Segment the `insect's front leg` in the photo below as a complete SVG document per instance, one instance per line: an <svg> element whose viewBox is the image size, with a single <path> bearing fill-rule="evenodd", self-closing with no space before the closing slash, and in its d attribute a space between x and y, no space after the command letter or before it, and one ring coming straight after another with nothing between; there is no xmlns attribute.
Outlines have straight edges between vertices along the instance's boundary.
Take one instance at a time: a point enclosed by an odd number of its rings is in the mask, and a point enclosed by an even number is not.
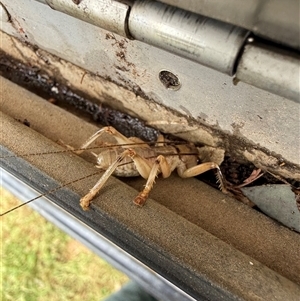
<svg viewBox="0 0 300 301"><path fill-rule="evenodd" d="M153 186L155 182L155 178L156 178L159 172L161 172L163 177L165 178L169 177L172 171L166 159L163 155L159 155L155 161L147 178L147 181L144 189L139 194L135 199L134 202L137 205L142 206L144 205Z"/></svg>

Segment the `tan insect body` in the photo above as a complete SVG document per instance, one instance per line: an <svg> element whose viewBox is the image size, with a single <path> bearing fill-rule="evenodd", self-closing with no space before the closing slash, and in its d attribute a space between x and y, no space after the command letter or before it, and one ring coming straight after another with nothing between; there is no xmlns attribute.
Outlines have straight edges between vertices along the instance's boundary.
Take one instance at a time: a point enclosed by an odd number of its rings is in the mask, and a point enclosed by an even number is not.
<svg viewBox="0 0 300 301"><path fill-rule="evenodd" d="M112 127L104 127L89 138L82 146L80 151L75 151L77 154L83 152L87 147L104 133L108 133L114 137L121 146L118 148L107 149L99 154L92 153L97 157L97 167L106 170L99 180L89 192L88 194L81 198L80 203L84 210L88 210L93 199L103 186L108 179L112 174L122 177L131 177L140 175L147 180L145 187L134 200L135 205L143 206L152 188L158 174L162 174L164 178L169 177L172 172L176 169L180 177L184 178L193 177L212 169L217 170L217 177L221 190L226 192L225 182L221 173L219 166L213 162L207 162L198 164L198 149L193 144L185 145L166 145L162 135L158 140L155 146L151 147L143 141L137 138L127 138Z"/></svg>

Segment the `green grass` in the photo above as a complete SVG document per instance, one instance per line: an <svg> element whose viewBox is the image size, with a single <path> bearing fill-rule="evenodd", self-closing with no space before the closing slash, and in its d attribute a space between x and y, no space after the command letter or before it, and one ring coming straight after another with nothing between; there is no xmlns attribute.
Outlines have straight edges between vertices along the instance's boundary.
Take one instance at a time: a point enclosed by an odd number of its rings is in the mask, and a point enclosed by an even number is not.
<svg viewBox="0 0 300 301"><path fill-rule="evenodd" d="M128 279L125 275L116 270L103 260L91 252L81 244L61 231L28 207L25 206L15 211L2 217L0 221L1 230L1 290L2 300L26 301L45 300L49 301L56 300L80 300L97 301L102 300L107 296L121 287ZM0 187L1 213L14 206L19 202L9 193Z"/></svg>

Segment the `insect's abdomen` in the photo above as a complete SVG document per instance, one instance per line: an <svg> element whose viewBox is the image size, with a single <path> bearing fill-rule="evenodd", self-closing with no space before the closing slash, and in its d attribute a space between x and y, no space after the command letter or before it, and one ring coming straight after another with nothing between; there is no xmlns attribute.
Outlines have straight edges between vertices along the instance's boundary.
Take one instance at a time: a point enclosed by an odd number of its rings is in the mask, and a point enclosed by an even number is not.
<svg viewBox="0 0 300 301"><path fill-rule="evenodd" d="M135 177L140 176L139 172L137 171L136 167L131 158L127 157L122 161L122 162L116 169L113 174L118 177Z"/></svg>
<svg viewBox="0 0 300 301"><path fill-rule="evenodd" d="M125 149L121 148L118 148L114 149L109 149L102 152L98 155L97 160L97 166L105 170L110 166ZM113 174L116 176L121 177L133 177L140 176L139 172L137 170L135 165L130 157L125 157L123 161L121 163L117 168ZM154 161L156 157L156 154L154 150L149 148L149 149L136 148L134 149L141 157L146 158L150 158L146 160Z"/></svg>

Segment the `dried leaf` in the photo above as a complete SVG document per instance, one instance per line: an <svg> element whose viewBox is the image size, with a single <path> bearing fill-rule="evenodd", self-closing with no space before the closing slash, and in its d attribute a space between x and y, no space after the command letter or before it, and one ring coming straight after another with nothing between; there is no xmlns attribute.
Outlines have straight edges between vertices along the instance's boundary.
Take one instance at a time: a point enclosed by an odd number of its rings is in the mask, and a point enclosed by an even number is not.
<svg viewBox="0 0 300 301"><path fill-rule="evenodd" d="M258 175L261 173L261 169L254 169L249 177L242 182L246 183L250 183L257 179Z"/></svg>
<svg viewBox="0 0 300 301"><path fill-rule="evenodd" d="M264 173L261 172L261 169L254 169L249 177L243 181L243 184L237 186L237 188L241 188L251 183L256 180L262 176L263 176Z"/></svg>

